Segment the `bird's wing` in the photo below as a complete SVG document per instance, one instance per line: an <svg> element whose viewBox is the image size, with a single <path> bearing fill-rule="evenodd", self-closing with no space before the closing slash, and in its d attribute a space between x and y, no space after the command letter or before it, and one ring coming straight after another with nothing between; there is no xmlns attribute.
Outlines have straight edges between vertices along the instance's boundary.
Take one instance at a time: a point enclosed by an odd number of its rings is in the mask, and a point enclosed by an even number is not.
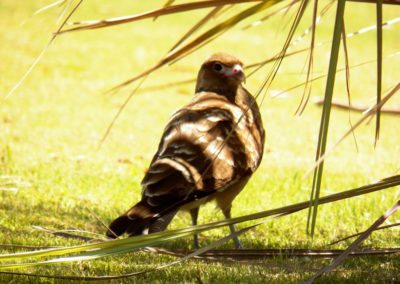
<svg viewBox="0 0 400 284"><path fill-rule="evenodd" d="M241 177L249 175L249 167L246 150L249 136L244 130L245 126L245 120L241 119L243 112L240 108L228 101L226 97L213 93L203 92L196 95L188 105L174 114L164 131L159 147L142 182L143 190L143 197L148 204L156 207L188 202L205 195L221 190L238 181Z"/></svg>

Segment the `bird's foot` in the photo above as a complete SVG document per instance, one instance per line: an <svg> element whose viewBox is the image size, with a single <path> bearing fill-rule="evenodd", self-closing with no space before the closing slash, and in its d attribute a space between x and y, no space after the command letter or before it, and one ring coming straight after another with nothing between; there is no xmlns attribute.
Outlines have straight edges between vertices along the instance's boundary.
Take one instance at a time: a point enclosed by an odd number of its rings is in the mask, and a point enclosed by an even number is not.
<svg viewBox="0 0 400 284"><path fill-rule="evenodd" d="M194 236L193 242L194 240L193 244L193 247L195 250L199 249L198 235L197 234L195 235Z"/></svg>
<svg viewBox="0 0 400 284"><path fill-rule="evenodd" d="M234 238L235 248L238 249L244 249L243 245L241 243L238 238Z"/></svg>

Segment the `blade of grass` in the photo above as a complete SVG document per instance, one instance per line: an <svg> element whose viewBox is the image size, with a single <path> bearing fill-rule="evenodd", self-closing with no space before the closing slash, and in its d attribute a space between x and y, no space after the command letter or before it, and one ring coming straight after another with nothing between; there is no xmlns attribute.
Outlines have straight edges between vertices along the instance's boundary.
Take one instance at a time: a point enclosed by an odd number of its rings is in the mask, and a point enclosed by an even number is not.
<svg viewBox="0 0 400 284"><path fill-rule="evenodd" d="M329 66L327 80L325 91L325 99L321 119L318 143L315 160L318 161L320 157L324 155L327 142L329 124L331 105L333 94L338 57L340 44L343 21L343 17L345 8L345 0L338 0L335 21ZM314 173L310 201L310 207L307 220L307 231L312 238L314 235L316 223L321 185L323 169L323 160L317 167Z"/></svg>
<svg viewBox="0 0 400 284"><path fill-rule="evenodd" d="M350 253L357 249L357 248L363 241L369 237L371 233L388 219L392 215L397 212L400 208L400 199L393 207L388 210L380 217L364 232L339 256L335 259L327 266L323 268L313 276L304 283L313 283L314 281L325 273L327 273L331 271L339 265L348 257Z"/></svg>

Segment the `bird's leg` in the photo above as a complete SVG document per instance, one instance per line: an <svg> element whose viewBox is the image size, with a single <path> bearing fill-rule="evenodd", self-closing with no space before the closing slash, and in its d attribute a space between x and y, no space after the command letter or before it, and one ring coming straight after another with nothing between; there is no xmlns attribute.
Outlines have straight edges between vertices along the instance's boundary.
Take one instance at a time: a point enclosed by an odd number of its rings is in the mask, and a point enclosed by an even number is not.
<svg viewBox="0 0 400 284"><path fill-rule="evenodd" d="M231 217L231 206L229 206L229 207L222 210L223 213L226 219L230 219ZM233 238L234 244L235 242L235 247L239 249L242 249L243 247L241 244L237 235L236 234ZM235 228L233 224L230 224L229 226L231 233L236 233Z"/></svg>
<svg viewBox="0 0 400 284"><path fill-rule="evenodd" d="M197 207L190 210L191 220L192 218L192 224L193 226L197 225L198 214L199 212L199 207ZM198 238L198 234L195 234L194 237L194 248L197 249L199 248Z"/></svg>

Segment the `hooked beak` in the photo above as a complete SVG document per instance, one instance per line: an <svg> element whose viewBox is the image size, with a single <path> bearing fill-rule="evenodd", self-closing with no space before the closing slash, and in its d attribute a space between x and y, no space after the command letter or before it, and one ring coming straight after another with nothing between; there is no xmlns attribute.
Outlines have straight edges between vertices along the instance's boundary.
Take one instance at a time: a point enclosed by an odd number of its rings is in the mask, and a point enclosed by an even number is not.
<svg viewBox="0 0 400 284"><path fill-rule="evenodd" d="M233 78L240 81L245 83L245 79L246 79L243 71L243 67L239 64L235 64L233 67L229 68L225 71L225 76L228 78Z"/></svg>

